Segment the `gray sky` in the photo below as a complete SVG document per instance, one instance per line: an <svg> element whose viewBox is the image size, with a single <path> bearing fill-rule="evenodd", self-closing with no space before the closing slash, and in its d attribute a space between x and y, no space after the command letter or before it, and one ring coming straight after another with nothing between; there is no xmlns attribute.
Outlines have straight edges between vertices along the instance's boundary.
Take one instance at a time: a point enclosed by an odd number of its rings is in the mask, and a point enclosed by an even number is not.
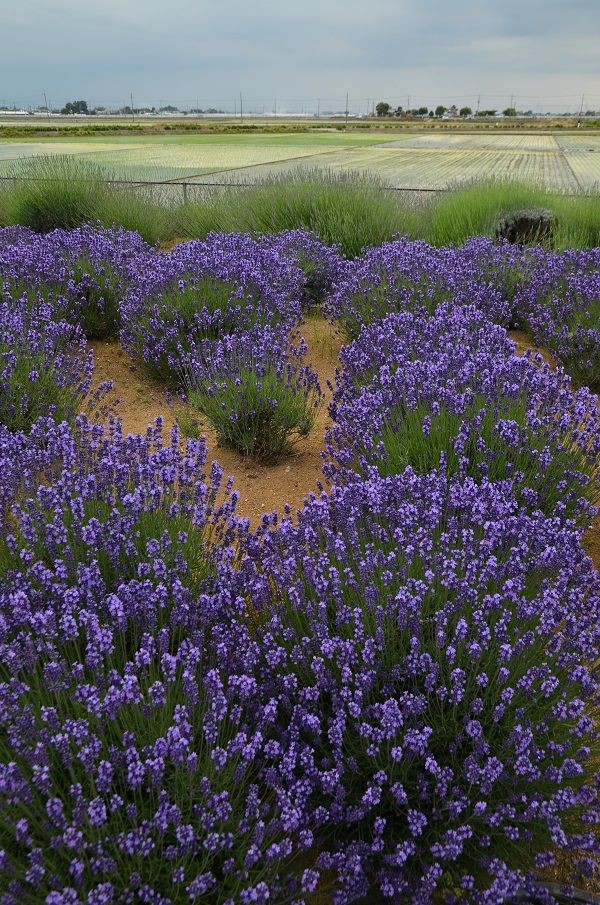
<svg viewBox="0 0 600 905"><path fill-rule="evenodd" d="M98 104L127 104L132 91L135 105L169 103L233 108L233 99L243 90L245 107L271 110L276 97L279 109L314 109L319 97L322 109L343 109L348 90L351 110L366 109L367 100L385 99L405 106L409 94L411 106L441 102L475 105L480 92L482 107L504 108L513 94L520 109L578 110L581 94L585 94L584 107L600 110L600 0L363 0L218 0L0 0L0 102L42 105L44 90L54 106L79 97Z"/></svg>

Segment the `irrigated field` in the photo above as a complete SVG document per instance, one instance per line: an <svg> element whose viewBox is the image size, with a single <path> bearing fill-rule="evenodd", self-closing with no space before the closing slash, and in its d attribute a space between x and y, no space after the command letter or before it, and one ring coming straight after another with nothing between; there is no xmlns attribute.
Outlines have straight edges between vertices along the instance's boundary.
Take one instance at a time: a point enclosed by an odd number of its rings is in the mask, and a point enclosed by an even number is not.
<svg viewBox="0 0 600 905"><path fill-rule="evenodd" d="M44 154L79 154L109 168L123 179L149 181L184 179L199 182L215 181L216 176L228 181L255 181L269 175L285 173L298 167L324 169L340 172L351 170L377 175L396 187L419 188L443 188L458 182L475 179L510 178L569 192L588 191L600 185L600 135L532 133L509 134L479 133L407 134L383 141L381 133L345 133L333 130L306 134L140 136L42 139L0 141L0 172L16 159Z"/></svg>

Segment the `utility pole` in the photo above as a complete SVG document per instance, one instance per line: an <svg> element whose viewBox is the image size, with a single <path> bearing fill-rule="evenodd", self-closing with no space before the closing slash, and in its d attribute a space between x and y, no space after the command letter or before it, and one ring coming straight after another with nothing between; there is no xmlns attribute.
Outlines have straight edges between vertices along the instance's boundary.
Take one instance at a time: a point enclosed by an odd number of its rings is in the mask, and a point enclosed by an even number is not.
<svg viewBox="0 0 600 905"><path fill-rule="evenodd" d="M481 96L479 93L477 100L476 115L479 113Z"/></svg>
<svg viewBox="0 0 600 905"><path fill-rule="evenodd" d="M44 92L44 98L47 115L48 122L50 122L50 112L46 95L46 92Z"/></svg>
<svg viewBox="0 0 600 905"><path fill-rule="evenodd" d="M276 98L274 100L273 113L276 117L277 111L277 102Z"/></svg>
<svg viewBox="0 0 600 905"><path fill-rule="evenodd" d="M407 95L407 113L410 109L410 95Z"/></svg>
<svg viewBox="0 0 600 905"><path fill-rule="evenodd" d="M237 115L237 100L238 99L234 98L234 117L238 116Z"/></svg>
<svg viewBox="0 0 600 905"><path fill-rule="evenodd" d="M580 117L583 113L584 99L584 95L583 93L581 97L580 110Z"/></svg>
<svg viewBox="0 0 600 905"><path fill-rule="evenodd" d="M320 97L317 102L317 118L320 118Z"/></svg>
<svg viewBox="0 0 600 905"><path fill-rule="evenodd" d="M133 105L133 96L131 91L130 94L131 108L132 118L132 122L135 122L135 115Z"/></svg>
<svg viewBox="0 0 600 905"><path fill-rule="evenodd" d="M348 112L349 114L348 107L348 91L346 94L346 98L345 119L345 128L347 131L348 123Z"/></svg>
<svg viewBox="0 0 600 905"><path fill-rule="evenodd" d="M240 119L242 123L243 121L243 106L242 93L240 90Z"/></svg>

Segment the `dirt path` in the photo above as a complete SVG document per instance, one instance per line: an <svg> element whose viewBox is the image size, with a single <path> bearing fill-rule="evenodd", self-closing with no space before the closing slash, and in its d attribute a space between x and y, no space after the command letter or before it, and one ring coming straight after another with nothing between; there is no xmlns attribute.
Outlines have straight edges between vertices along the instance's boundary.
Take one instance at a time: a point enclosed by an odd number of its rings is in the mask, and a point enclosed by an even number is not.
<svg viewBox="0 0 600 905"><path fill-rule="evenodd" d="M516 345L516 351L518 355L523 355L526 351L530 351L540 354L545 362L553 368L557 368L557 363L549 351L532 343L531 337L526 332L519 330L508 330L508 336Z"/></svg>
<svg viewBox="0 0 600 905"><path fill-rule="evenodd" d="M214 430L202 416L196 417L201 431L207 438L209 460L217 460L227 475L235 478L234 488L240 493L238 508L240 516L248 517L255 528L263 514L275 511L282 512L285 503L289 503L294 512L301 507L304 499L311 490L317 491L317 481L322 480L322 457L325 431L328 425L327 406L331 396L326 381L333 382L341 341L330 324L319 315L308 318L299 331L308 344L307 360L318 373L325 400L309 436L298 441L293 453L279 464L272 466L261 465L231 450L218 446ZM95 385L104 380L113 380L113 401L119 400L114 412L122 419L124 433L144 433L157 416L164 417L166 432L170 429L186 406L177 399L170 404L162 386L142 367L133 365L127 355L117 343L93 342L95 369L94 373Z"/></svg>

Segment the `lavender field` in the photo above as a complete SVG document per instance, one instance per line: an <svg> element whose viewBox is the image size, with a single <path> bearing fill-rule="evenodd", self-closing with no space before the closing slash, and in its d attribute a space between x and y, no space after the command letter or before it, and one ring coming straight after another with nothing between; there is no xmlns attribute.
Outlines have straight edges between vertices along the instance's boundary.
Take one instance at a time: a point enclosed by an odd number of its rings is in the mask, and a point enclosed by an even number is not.
<svg viewBox="0 0 600 905"><path fill-rule="evenodd" d="M558 252L479 237L449 248L398 237L351 258L302 229L260 236L216 233L160 251L133 232L89 226L40 234L14 225L0 231L0 905L146 903L345 905L370 902L466 905L559 901L546 882L598 891L600 842L599 701L600 577L590 555L600 504L600 248ZM284 496L253 525L241 514L238 485L216 460L229 450L254 468L293 468L298 449L321 429L322 475L297 513ZM127 433L111 404L111 386L94 375L94 350L101 344L125 351L134 381L147 375L164 389L164 410L177 412L171 431L160 417L142 433ZM344 341L329 388L304 334L317 317L326 319ZM219 445L214 461L198 424L209 424ZM520 352L516 335L544 352Z"/></svg>

